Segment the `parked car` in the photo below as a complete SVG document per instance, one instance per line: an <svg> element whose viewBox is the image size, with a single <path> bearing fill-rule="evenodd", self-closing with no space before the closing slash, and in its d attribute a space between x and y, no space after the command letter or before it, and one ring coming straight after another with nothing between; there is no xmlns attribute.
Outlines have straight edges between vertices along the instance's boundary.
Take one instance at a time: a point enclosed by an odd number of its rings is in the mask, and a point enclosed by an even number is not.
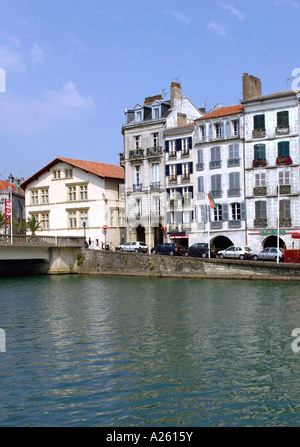
<svg viewBox="0 0 300 447"><path fill-rule="evenodd" d="M226 249L218 252L218 257L222 258L243 259L251 259L252 250L249 247L245 246L231 246Z"/></svg>
<svg viewBox="0 0 300 447"><path fill-rule="evenodd" d="M284 250L280 247L279 250L275 247L268 247L259 252L253 252L251 255L251 259L256 260L263 260L268 261L266 260L273 261L271 260L277 261L277 255L279 252L279 259L280 261L284 261Z"/></svg>
<svg viewBox="0 0 300 447"><path fill-rule="evenodd" d="M177 244L171 243L163 243L155 246L151 249L151 253L154 254L162 254L174 256L175 255L179 256L184 254L185 250L184 247L181 246Z"/></svg>
<svg viewBox="0 0 300 447"><path fill-rule="evenodd" d="M134 241L132 242L127 242L123 244L121 244L118 248L117 246L117 250L121 251L132 252L137 252L135 253L141 252L146 253L148 249L147 245L143 242L138 241Z"/></svg>
<svg viewBox="0 0 300 447"><path fill-rule="evenodd" d="M209 255L208 243L196 243L191 246L185 250L185 256L189 256L207 258ZM214 245L210 245L210 256L212 257L216 257L216 249Z"/></svg>

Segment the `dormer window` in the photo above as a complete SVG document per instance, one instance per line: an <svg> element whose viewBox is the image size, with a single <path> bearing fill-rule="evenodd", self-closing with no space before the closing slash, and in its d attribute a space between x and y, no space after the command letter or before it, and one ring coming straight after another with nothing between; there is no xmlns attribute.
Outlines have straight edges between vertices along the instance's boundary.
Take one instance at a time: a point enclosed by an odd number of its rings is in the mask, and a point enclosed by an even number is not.
<svg viewBox="0 0 300 447"><path fill-rule="evenodd" d="M154 107L152 110L152 118L155 119L159 119L160 117L160 108L158 107Z"/></svg>
<svg viewBox="0 0 300 447"><path fill-rule="evenodd" d="M143 120L142 111L143 110L139 110L135 112L135 121L137 122L141 122Z"/></svg>

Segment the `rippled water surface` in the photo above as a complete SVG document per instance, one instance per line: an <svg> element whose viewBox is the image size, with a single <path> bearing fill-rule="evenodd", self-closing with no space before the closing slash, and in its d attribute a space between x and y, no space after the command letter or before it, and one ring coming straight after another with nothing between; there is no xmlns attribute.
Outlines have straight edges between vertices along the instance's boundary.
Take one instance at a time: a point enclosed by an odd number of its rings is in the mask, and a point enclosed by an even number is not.
<svg viewBox="0 0 300 447"><path fill-rule="evenodd" d="M0 426L7 426L253 426L298 426L300 421L300 355L292 351L292 329L300 327L300 304L299 283L204 280L74 276L68 275L0 279L0 326L6 332L6 352L0 353Z"/></svg>

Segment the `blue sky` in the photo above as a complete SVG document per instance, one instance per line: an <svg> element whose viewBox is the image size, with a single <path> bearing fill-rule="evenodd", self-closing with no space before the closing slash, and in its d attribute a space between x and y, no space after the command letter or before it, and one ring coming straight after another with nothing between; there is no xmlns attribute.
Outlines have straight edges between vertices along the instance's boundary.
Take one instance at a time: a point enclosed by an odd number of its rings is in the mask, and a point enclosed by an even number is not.
<svg viewBox="0 0 300 447"><path fill-rule="evenodd" d="M242 98L242 76L245 72L261 78L263 95L291 89L292 70L300 66L299 44L300 40L300 0L108 0L0 0L0 66L6 73L6 91L0 93L0 179L6 178L9 173L27 178L58 156L117 164L123 148L121 128L125 121L124 110L133 107L147 96L162 94L169 98L170 83L179 79L183 93L197 106L210 108L219 103L224 106L238 104Z"/></svg>

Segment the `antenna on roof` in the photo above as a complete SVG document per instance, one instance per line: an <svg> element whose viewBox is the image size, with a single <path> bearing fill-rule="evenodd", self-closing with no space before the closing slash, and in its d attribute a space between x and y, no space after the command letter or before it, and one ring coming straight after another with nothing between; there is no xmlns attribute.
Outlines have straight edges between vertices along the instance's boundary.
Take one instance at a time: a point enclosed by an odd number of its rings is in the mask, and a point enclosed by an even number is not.
<svg viewBox="0 0 300 447"><path fill-rule="evenodd" d="M179 80L179 78L183 76L184 75L180 75L172 79L176 82L179 83L180 83Z"/></svg>
<svg viewBox="0 0 300 447"><path fill-rule="evenodd" d="M164 99L168 93L167 89L164 88L162 91L162 98Z"/></svg>

